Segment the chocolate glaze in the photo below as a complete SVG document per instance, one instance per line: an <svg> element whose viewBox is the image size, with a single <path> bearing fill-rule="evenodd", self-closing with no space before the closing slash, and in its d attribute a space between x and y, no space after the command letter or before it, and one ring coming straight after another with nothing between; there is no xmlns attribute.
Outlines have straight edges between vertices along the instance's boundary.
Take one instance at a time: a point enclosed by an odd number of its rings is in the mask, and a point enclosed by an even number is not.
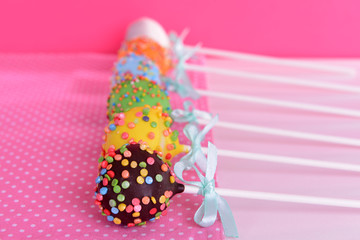
<svg viewBox="0 0 360 240"><path fill-rule="evenodd" d="M153 220L159 217L166 214L166 209L169 204L169 200L176 194L184 191L184 185L176 182L173 173L168 166L155 151L153 152L144 145L134 142L123 146L112 153L113 157L99 158L99 175L96 181L98 183L95 194L97 199L95 202L107 217L108 220L115 223L129 226L142 225L149 220ZM125 181L130 184L127 188Z"/></svg>

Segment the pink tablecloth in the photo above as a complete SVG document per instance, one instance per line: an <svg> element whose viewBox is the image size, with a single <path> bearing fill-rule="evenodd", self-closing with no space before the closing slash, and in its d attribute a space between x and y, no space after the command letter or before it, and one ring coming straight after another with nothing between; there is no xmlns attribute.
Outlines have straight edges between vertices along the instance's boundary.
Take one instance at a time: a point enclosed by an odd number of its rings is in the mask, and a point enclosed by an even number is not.
<svg viewBox="0 0 360 240"><path fill-rule="evenodd" d="M202 228L194 223L193 216L203 197L186 194L175 196L169 208L168 215L154 222L140 227L124 228L108 222L100 213L98 207L94 205L94 190L97 173L97 160L102 142L103 129L106 124L106 101L109 90L109 78L115 56L109 55L79 54L81 55L0 55L0 106L1 110L0 121L0 142L1 146L0 167L1 196L0 201L0 239L24 239L28 238L41 239L116 239L120 238L133 239L222 239L223 233L221 222L216 222L211 228ZM203 75L193 74L192 78L196 86L200 88L206 87ZM182 107L182 100L172 95L172 108ZM206 99L202 99L196 103L199 109L207 109ZM194 173L189 172L188 179L195 179Z"/></svg>

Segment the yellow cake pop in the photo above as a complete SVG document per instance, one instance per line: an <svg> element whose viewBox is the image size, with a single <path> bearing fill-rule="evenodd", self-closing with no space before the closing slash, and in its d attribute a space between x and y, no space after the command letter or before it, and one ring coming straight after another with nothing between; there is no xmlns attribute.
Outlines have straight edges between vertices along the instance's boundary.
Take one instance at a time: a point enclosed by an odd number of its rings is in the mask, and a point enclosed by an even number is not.
<svg viewBox="0 0 360 240"><path fill-rule="evenodd" d="M105 129L105 134L104 138L105 142L103 145L103 155L106 155L109 149L119 149L124 145L133 141L139 142L140 141L146 142L150 148L162 153L164 161L169 163L172 158L178 154L185 151L184 146L179 143L178 138L178 131L172 131L170 127L173 120L168 114L163 112L161 106L155 106L151 107L148 105L140 107L135 107L125 113L127 114L121 113L115 114L113 119Z"/></svg>

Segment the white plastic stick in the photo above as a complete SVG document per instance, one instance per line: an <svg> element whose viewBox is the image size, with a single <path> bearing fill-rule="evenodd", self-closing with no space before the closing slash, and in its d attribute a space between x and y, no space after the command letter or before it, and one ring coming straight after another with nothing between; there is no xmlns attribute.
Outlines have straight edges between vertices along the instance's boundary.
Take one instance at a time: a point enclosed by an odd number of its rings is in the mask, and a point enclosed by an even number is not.
<svg viewBox="0 0 360 240"><path fill-rule="evenodd" d="M243 159L268 162L296 165L319 168L332 169L353 172L360 172L360 164L352 164L336 162L332 162L321 160L309 159L275 155L263 154L247 152L237 151L232 150L218 149L218 154L219 156L235 158L239 159ZM208 150L206 147L202 147L202 151L207 155ZM189 151L192 147L186 144L186 150Z"/></svg>
<svg viewBox="0 0 360 240"><path fill-rule="evenodd" d="M278 163L294 165L299 165L303 166L320 168L333 169L347 171L356 172L360 172L360 165L354 164L350 164L337 162L333 162L303 158L299 158L283 156L263 154L246 152L236 151L230 150L218 149L218 156L230 157L234 158L261 161ZM203 152L207 154L207 148L203 148Z"/></svg>
<svg viewBox="0 0 360 240"><path fill-rule="evenodd" d="M354 77L357 73L356 69L346 67L327 65L306 61L300 61L284 59L277 58L252 54L222 50L218 49L207 48L201 47L196 52L211 56L216 56L225 58L242 60L249 61L265 63L279 65L294 67L298 67L323 71L333 73L339 73L348 75ZM191 50L195 48L194 46L186 46L186 50Z"/></svg>
<svg viewBox="0 0 360 240"><path fill-rule="evenodd" d="M331 107L313 104L309 104L289 101L281 100L276 100L245 95L220 92L209 91L209 90L196 89L199 94L204 96L220 98L238 101L249 102L273 106L288 108L304 110L321 113L333 114L337 115L355 117L360 117L360 111L342 108Z"/></svg>
<svg viewBox="0 0 360 240"><path fill-rule="evenodd" d="M214 189L219 195L224 196L240 198L261 200L272 201L285 202L305 204L319 205L328 206L342 207L349 208L360 208L360 200L354 200L338 198L329 198L309 196L300 195L284 194L267 192L249 191L232 189L218 188ZM198 188L190 185L186 185L184 193L197 194Z"/></svg>
<svg viewBox="0 0 360 240"><path fill-rule="evenodd" d="M360 140L356 139L340 137L328 135L315 134L295 131L286 130L274 128L262 127L254 125L236 123L220 121L215 126L231 129L235 129L243 131L259 133L264 134L272 135L302 139L315 141L328 143L332 143L344 145L360 147ZM209 121L202 119L198 119L199 124L207 124Z"/></svg>
<svg viewBox="0 0 360 240"><path fill-rule="evenodd" d="M193 64L185 64L185 69L192 71L196 71L210 73L239 77L254 79L262 81L270 82L274 82L292 85L303 86L322 89L340 91L352 93L360 93L360 87L353 86L349 85L338 84L318 81L305 80L297 78L266 74L262 74L237 70L232 70L213 67L197 65Z"/></svg>

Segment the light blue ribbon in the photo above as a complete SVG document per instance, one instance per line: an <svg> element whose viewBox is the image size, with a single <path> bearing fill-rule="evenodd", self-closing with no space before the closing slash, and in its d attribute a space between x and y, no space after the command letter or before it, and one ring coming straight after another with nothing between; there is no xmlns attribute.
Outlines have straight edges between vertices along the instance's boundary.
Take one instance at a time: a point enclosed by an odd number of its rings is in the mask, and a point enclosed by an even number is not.
<svg viewBox="0 0 360 240"><path fill-rule="evenodd" d="M171 89L179 94L182 98L189 97L196 99L200 97L200 96L193 87L189 78L186 72L185 65L186 61L193 57L195 53L200 46L200 45L189 51L186 51L183 44L183 38L185 37L185 33L180 36L178 36L173 32L169 34L169 38L172 43L172 50L175 57L175 61L177 61L174 72L175 74L174 80L168 77L164 77L163 80Z"/></svg>
<svg viewBox="0 0 360 240"><path fill-rule="evenodd" d="M201 143L204 139L206 135L213 127L218 121L218 115L217 115L201 130L198 129L200 128L196 125L198 124L191 123L187 124L184 128L183 130L185 135L191 142L191 148L189 152L179 161L181 161L186 165L186 169L191 169L194 165L196 160L196 163L200 168L203 172L206 168L206 158L203 152L202 153Z"/></svg>
<svg viewBox="0 0 360 240"><path fill-rule="evenodd" d="M172 111L171 116L175 122L190 122L188 123L194 122L198 123L198 119L212 120L212 114L208 112L195 109L192 102L190 101L185 101L183 105L184 106L184 110L180 109L176 109Z"/></svg>
<svg viewBox="0 0 360 240"><path fill-rule="evenodd" d="M215 184L214 177L216 169L217 163L217 150L215 146L210 142L208 142L208 154L205 175L204 177L199 170L194 165L193 167L197 174L200 180L199 182L193 181L187 181L183 179L183 173L187 167L187 159L182 158L179 162L175 164L174 171L178 178L185 183L195 186L199 188L198 194L199 194L205 197L201 205L194 215L194 221L199 225L203 227L208 227L214 224L216 220L217 216L217 212L219 212L220 217L224 230L226 237L238 237L238 233L235 221L231 210L225 199L220 196L215 190Z"/></svg>

